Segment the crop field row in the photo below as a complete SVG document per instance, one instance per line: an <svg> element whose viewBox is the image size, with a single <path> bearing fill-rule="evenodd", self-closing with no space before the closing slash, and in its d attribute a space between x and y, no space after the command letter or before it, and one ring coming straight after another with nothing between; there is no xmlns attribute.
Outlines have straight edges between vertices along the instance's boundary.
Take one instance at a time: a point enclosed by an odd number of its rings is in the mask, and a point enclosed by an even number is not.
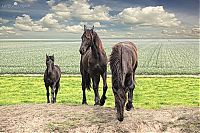
<svg viewBox="0 0 200 133"><path fill-rule="evenodd" d="M60 66L63 73L72 74L79 74L79 66L80 56L79 52L80 40L69 40L55 41L49 40L43 41L35 40L29 41L27 40L5 41L0 40L0 74L32 74L43 73L45 69L45 54L55 54L55 64L58 64ZM160 39L148 39L144 40L138 39L130 40L135 43L138 49L139 65L136 74L164 74L162 75L170 74L198 74L200 73L199 69L200 65L199 60L199 40L197 39ZM112 46L118 42L124 40L120 39L102 39L108 58L111 51ZM109 65L108 67L108 72L110 72Z"/></svg>

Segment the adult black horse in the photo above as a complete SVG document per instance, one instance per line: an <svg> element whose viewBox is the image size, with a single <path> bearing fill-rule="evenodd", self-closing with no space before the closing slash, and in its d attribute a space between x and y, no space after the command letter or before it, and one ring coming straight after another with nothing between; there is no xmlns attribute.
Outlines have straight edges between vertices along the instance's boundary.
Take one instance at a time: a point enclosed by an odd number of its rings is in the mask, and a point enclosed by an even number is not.
<svg viewBox="0 0 200 133"><path fill-rule="evenodd" d="M107 84L106 77L107 79L107 59L106 52L105 52L101 41L99 37L95 31L94 32L94 27L93 25L92 29L87 29L85 25L84 26L84 32L81 38L83 40L82 41L79 52L80 52L81 56L80 65L80 70L82 77L82 87L83 95L82 104L87 104L85 91L86 89L90 90L90 79L92 79L93 84L93 88L95 96L95 100L94 98L95 104L93 105L99 105L103 106L105 102L106 98ZM103 82L103 94L101 98L100 100L99 95L98 88L100 80L100 75L102 76Z"/></svg>
<svg viewBox="0 0 200 133"><path fill-rule="evenodd" d="M54 56L55 55L51 56L46 55L46 65L47 67L44 74L44 81L46 89L47 93L46 91L47 99L47 103L50 103L49 96L49 85L51 88L51 103L55 103L56 101L56 99L59 87L60 87L60 83L61 71L58 65L54 65Z"/></svg>
<svg viewBox="0 0 200 133"><path fill-rule="evenodd" d="M137 49L135 45L131 42L120 42L113 47L112 50L110 58L110 66L112 74L112 89L114 94L115 100L115 106L117 110L117 117L119 121L123 121L124 117L124 107L126 100L126 92L128 92L128 102L126 105L126 109L127 111L131 110L132 107L133 109L132 99L133 101L133 91L135 87L135 71L137 67L138 61L137 53Z"/></svg>

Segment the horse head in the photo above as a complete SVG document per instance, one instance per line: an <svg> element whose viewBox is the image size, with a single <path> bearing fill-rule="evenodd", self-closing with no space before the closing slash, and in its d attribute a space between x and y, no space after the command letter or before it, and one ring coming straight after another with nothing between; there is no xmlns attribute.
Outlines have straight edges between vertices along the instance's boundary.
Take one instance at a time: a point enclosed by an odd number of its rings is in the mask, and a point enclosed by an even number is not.
<svg viewBox="0 0 200 133"><path fill-rule="evenodd" d="M125 90L120 88L120 89L113 88L113 91L115 99L115 107L117 111L117 118L119 121L123 121L124 117L124 108L126 100L126 94Z"/></svg>
<svg viewBox="0 0 200 133"><path fill-rule="evenodd" d="M81 37L82 40L81 45L79 50L80 54L84 55L89 48L94 44L94 30L93 32L94 28L94 25L91 29L87 29L85 25L84 26L84 32L82 36Z"/></svg>
<svg viewBox="0 0 200 133"><path fill-rule="evenodd" d="M48 73L49 75L52 71L54 66L54 55L50 56L49 57L46 53L46 64Z"/></svg>

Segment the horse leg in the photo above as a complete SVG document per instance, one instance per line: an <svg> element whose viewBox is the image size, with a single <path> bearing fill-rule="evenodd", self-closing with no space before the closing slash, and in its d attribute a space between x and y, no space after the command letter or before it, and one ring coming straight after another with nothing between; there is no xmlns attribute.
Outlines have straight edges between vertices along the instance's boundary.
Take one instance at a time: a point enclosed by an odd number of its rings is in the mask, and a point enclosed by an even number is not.
<svg viewBox="0 0 200 133"><path fill-rule="evenodd" d="M57 85L53 84L51 87L51 103L55 103L55 86Z"/></svg>
<svg viewBox="0 0 200 133"><path fill-rule="evenodd" d="M56 85L55 94L55 104L56 102L58 90L60 86L60 81L58 81Z"/></svg>
<svg viewBox="0 0 200 133"><path fill-rule="evenodd" d="M48 103L50 103L49 96L49 85L45 84L46 90L47 102Z"/></svg>
<svg viewBox="0 0 200 133"><path fill-rule="evenodd" d="M86 84L85 79L83 74L82 76L82 91L83 93L82 104L87 104L86 97L86 93L85 92L86 88Z"/></svg>
<svg viewBox="0 0 200 133"><path fill-rule="evenodd" d="M95 104L93 105L100 105L99 95L98 88L100 79L100 75L96 75L92 78L93 84L93 88L95 96L95 100L94 98Z"/></svg>
<svg viewBox="0 0 200 133"><path fill-rule="evenodd" d="M107 80L106 82L107 76L107 72L105 72L102 74L103 84L103 94L100 100L100 105L103 106L105 102L106 98L107 84Z"/></svg>
<svg viewBox="0 0 200 133"><path fill-rule="evenodd" d="M126 105L126 110L129 111L133 108L133 102L132 104L133 98L133 93L135 86L135 84L133 80L133 77L132 74L130 78L128 78L128 91L129 89L128 94L128 103Z"/></svg>

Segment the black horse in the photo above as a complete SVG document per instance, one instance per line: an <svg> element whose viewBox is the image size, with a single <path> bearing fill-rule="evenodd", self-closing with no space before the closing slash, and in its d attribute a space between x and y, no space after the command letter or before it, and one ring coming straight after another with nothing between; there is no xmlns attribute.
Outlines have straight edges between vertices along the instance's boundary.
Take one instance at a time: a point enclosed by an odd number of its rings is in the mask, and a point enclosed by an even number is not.
<svg viewBox="0 0 200 133"><path fill-rule="evenodd" d="M82 77L82 87L83 95L82 104L87 104L86 99L85 90L86 88L90 90L90 77L92 80L93 84L93 88L95 96L95 100L94 98L95 104L93 105L99 105L103 106L105 102L106 98L107 84L106 80L107 76L107 57L105 52L101 41L99 37L95 31L93 29L94 29L94 25L92 29L88 29L87 29L85 25L84 26L84 32L81 38L82 38L82 41L79 52L80 52L81 56L80 65L80 70ZM100 75L102 76L103 82L103 94L101 98L100 100L99 95L98 88L100 80Z"/></svg>
<svg viewBox="0 0 200 133"><path fill-rule="evenodd" d="M56 102L56 98L57 96L58 90L60 86L61 71L58 65L54 65L54 56L55 55L51 56L46 55L46 65L47 67L44 74L44 81L47 93L46 92L47 98L47 103L50 103L49 96L49 85L51 88L51 97L52 95L51 99L51 103L55 103Z"/></svg>
<svg viewBox="0 0 200 133"><path fill-rule="evenodd" d="M123 121L124 117L124 107L126 100L126 92L128 92L128 102L126 105L126 110L128 111L132 109L130 108L133 108L132 100L133 102L133 93L135 86L135 71L137 67L138 62L137 53L137 49L135 45L131 42L121 42L117 44L112 48L112 52L110 58L110 66L112 74L112 89L114 94L115 100L115 106L117 110L117 117L119 121Z"/></svg>

